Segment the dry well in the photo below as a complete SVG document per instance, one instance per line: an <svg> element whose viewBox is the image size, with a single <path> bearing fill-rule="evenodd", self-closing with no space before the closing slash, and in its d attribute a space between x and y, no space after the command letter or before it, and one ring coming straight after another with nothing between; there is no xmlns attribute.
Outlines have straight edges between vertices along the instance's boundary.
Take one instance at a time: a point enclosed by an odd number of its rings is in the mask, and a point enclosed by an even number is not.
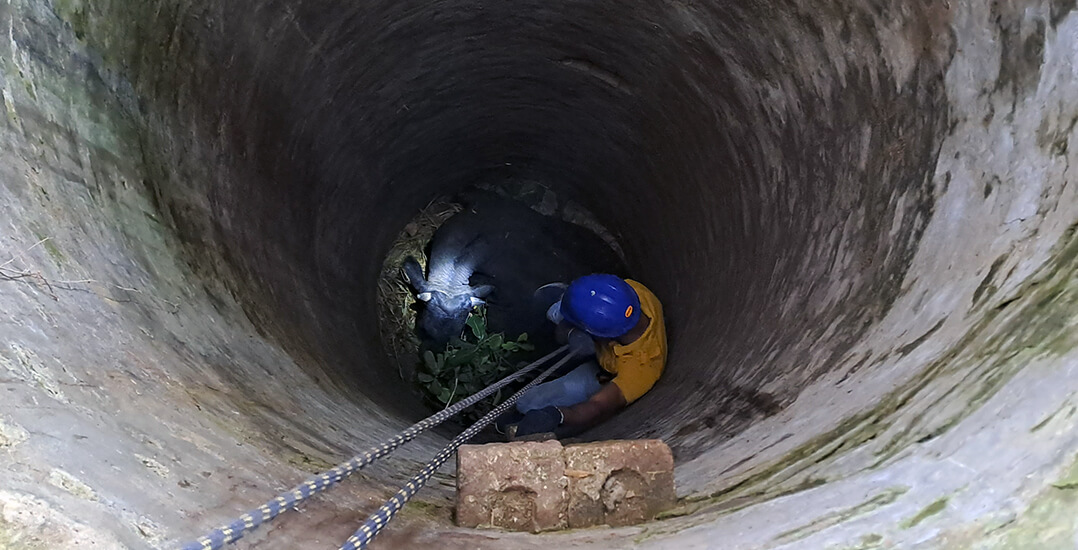
<svg viewBox="0 0 1078 550"><path fill-rule="evenodd" d="M538 181L586 208L617 236L635 273L665 301L671 345L669 371L652 392L589 437L663 439L672 447L680 506L641 526L533 534L459 528L451 523L452 470L445 470L379 541L382 548L803 548L1073 548L1078 527L1078 277L1078 21L1074 0L680 0L579 2L456 0L0 0L0 548L152 548L190 538L359 449L364 451L425 414L381 350L375 316L376 282L385 251L420 207L469 183ZM442 432L427 435L243 544L263 548L336 548L371 510L448 440Z"/></svg>

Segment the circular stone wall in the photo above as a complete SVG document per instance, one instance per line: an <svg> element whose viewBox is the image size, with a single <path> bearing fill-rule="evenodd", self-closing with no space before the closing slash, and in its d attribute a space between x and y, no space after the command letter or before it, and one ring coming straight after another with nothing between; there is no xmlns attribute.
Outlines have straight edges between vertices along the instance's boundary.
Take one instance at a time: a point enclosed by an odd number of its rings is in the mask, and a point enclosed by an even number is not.
<svg viewBox="0 0 1078 550"><path fill-rule="evenodd" d="M1078 419L1078 207L1073 140L1078 119L1078 24L1073 1L871 2L543 2L294 0L94 2L79 0L4 0L0 8L0 547L164 547L195 536L319 470L382 441L424 414L377 342L376 283L383 257L404 224L433 198L479 182L537 181L588 209L617 236L632 269L664 301L672 347L667 373L652 392L589 437L662 437L674 449L681 506L664 519L639 527L536 536L458 529L451 525L452 470L445 470L379 541L384 547L501 548L597 547L724 548L1073 547L1076 534ZM336 548L383 499L445 443L445 434L428 434L332 492L245 539L265 548Z"/></svg>

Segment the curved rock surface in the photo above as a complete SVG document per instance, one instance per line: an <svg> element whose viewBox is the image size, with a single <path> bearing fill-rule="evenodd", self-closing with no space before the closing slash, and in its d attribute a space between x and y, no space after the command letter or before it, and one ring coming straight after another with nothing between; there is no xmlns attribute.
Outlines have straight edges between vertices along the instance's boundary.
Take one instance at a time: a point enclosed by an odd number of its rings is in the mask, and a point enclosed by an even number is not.
<svg viewBox="0 0 1078 550"><path fill-rule="evenodd" d="M451 526L448 472L378 540L382 548L715 548L1007 548L1070 548L1074 546L1078 434L1078 210L1075 129L1078 118L1078 18L1073 0L831 1L488 2L480 0L0 1L0 547L160 548L200 534L306 476L383 440L425 413L381 354L374 315L375 282L383 254L409 217L432 198L475 182L538 181L588 209L618 237L632 270L665 301L671 348L668 373L651 393L592 435L597 438L661 438L673 448L681 507L644 526L535 535L472 531ZM381 501L446 442L447 433L432 433L242 543L265 548L336 548Z"/></svg>

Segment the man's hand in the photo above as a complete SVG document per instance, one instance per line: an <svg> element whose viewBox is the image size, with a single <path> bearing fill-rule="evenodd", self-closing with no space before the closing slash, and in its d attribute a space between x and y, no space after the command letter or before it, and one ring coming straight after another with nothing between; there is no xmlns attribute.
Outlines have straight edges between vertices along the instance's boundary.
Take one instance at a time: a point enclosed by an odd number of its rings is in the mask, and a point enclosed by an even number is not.
<svg viewBox="0 0 1078 550"><path fill-rule="evenodd" d="M568 343L573 354L579 357L585 357L595 355L595 343L591 336L583 330L578 328L572 328L568 333Z"/></svg>
<svg viewBox="0 0 1078 550"><path fill-rule="evenodd" d="M511 430L509 433L513 433L514 437L520 437L540 433L553 432L563 422L563 416L561 412L557 407L551 406L540 409L532 410L526 413L522 419L516 423L516 429L514 434Z"/></svg>

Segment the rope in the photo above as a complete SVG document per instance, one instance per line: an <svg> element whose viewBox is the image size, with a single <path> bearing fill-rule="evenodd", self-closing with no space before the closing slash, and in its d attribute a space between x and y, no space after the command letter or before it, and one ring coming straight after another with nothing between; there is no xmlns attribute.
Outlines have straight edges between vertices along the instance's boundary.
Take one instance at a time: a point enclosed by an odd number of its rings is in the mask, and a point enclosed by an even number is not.
<svg viewBox="0 0 1078 550"><path fill-rule="evenodd" d="M262 524L272 520L282 513L291 509L301 502L331 487L360 469L388 454L425 431L436 426L460 412L492 394L568 349L567 345L556 350L475 394L413 425L377 447L358 455L328 471L309 478L289 491L284 492L255 509L241 515L237 519L214 530L204 536L182 546L182 550L217 550L239 539ZM561 366L572 354L557 362L556 366ZM519 396L519 392L511 397L513 401ZM543 374L548 377L552 369Z"/></svg>
<svg viewBox="0 0 1078 550"><path fill-rule="evenodd" d="M365 550L367 546L404 506L429 480L438 468L461 446L512 406L523 394L555 372L575 355L570 353L542 373L455 438L416 475L364 522L362 526L341 546L339 550Z"/></svg>

